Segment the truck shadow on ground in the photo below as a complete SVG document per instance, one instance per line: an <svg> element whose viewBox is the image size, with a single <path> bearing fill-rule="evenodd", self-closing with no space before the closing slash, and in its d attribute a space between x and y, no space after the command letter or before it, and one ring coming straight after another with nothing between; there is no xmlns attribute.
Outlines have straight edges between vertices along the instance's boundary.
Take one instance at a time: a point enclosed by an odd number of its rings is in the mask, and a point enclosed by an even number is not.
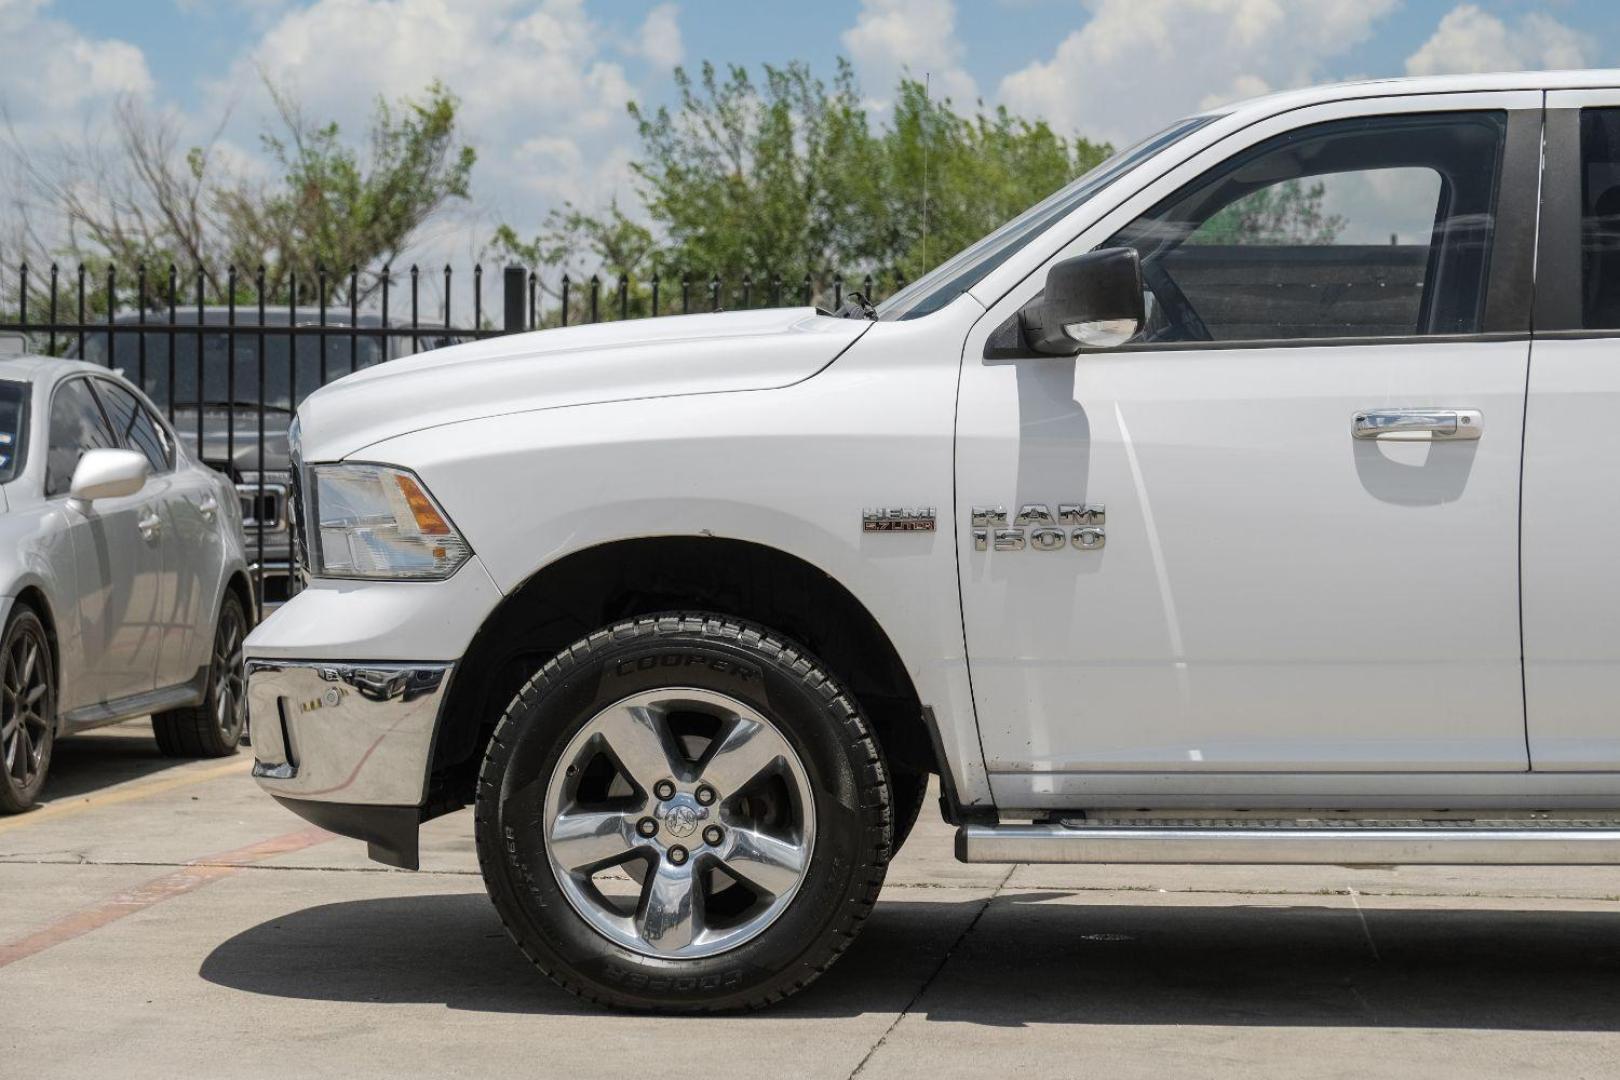
<svg viewBox="0 0 1620 1080"><path fill-rule="evenodd" d="M1620 1031L1620 911L1439 909L1429 900L1409 908L1379 906L1360 913L1347 903L1208 906L1203 904L1135 906L1061 902L1069 893L1003 894L992 902L883 902L850 952L810 989L760 1017L833 1017L906 1009L924 1019L1008 1026L1045 1024L1347 1026L1556 1031ZM312 907L256 926L222 943L205 959L199 974L211 983L251 993L310 1000L443 1004L456 1010L550 1014L600 1012L556 988L534 971L511 945L483 893L356 901Z"/></svg>

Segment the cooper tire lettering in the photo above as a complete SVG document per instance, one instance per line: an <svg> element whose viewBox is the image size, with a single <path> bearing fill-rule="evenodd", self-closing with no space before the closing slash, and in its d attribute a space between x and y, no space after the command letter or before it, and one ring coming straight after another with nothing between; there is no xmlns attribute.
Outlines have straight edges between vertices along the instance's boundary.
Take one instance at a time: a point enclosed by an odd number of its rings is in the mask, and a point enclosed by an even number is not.
<svg viewBox="0 0 1620 1080"><path fill-rule="evenodd" d="M619 677L666 668L680 668L701 667L719 674L732 676L744 682L756 682L760 676L760 670L736 659L721 657L712 657L689 653L666 653L662 654L649 654L617 661L612 670L612 674Z"/></svg>

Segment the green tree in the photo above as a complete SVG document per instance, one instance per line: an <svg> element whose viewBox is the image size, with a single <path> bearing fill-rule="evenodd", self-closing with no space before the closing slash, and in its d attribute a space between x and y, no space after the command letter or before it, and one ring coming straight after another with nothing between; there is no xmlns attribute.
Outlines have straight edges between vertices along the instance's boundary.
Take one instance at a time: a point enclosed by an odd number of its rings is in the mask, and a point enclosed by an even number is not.
<svg viewBox="0 0 1620 1080"><path fill-rule="evenodd" d="M961 114L949 99L930 98L922 82L902 79L891 118L877 125L866 111L851 67L842 61L830 86L813 76L806 65L766 66L758 81L744 68L703 65L695 76L677 68L678 106L650 111L631 103L642 150L633 166L646 225L614 206L599 216L572 206L552 214L535 238L524 242L510 226L498 230L492 246L504 255L580 277L596 271L642 282L651 275L691 274L696 281L717 275L728 284L727 304L736 303L739 281L754 281L753 303L763 302L772 275L782 276L784 296L796 294L808 272L816 298L827 298L835 275L875 275L887 289L900 277L914 278L1103 159L1109 148L997 110Z"/></svg>
<svg viewBox="0 0 1620 1080"><path fill-rule="evenodd" d="M1344 217L1323 213L1325 186L1322 182L1307 185L1296 178L1257 190L1232 202L1210 217L1187 241L1195 244L1292 245L1331 245L1343 229Z"/></svg>
<svg viewBox="0 0 1620 1080"><path fill-rule="evenodd" d="M345 140L338 123L314 124L287 93L271 88L282 128L262 135L265 150L282 171L281 178L266 186L239 181L214 191L225 255L239 267L266 263L275 289L281 290L291 272L305 283L315 283L318 267L342 277L348 268L392 263L406 251L420 228L449 201L468 199L476 151L458 140L458 100L436 80L421 100L406 98L396 105L377 100L367 135L365 155ZM335 286L339 296L346 290L346 279Z"/></svg>
<svg viewBox="0 0 1620 1080"><path fill-rule="evenodd" d="M884 263L901 271L908 279L915 278L1101 162L1112 151L1108 145L1059 136L1043 121L1029 121L1010 114L1003 106L990 113L958 114L949 99L930 99L921 82L906 80L900 84L893 121L883 136L881 191L887 196L887 220L880 246ZM927 192L926 219L922 197Z"/></svg>
<svg viewBox="0 0 1620 1080"><path fill-rule="evenodd" d="M437 81L419 98L377 102L362 146L354 145L336 123L312 123L289 93L270 87L278 119L261 141L280 174L265 182L231 172L215 151L215 141L183 149L174 120L150 115L131 99L115 110L110 145L88 139L42 159L11 140L27 189L9 247L37 268L53 260L88 267L95 285L115 266L124 290L132 288L136 267L148 268L149 300L165 288L168 266L177 265L185 282L200 269L207 303L223 303L228 295L228 267L238 270L238 300L247 300L257 267L265 266L268 296L284 298L295 275L302 297L314 297L318 267L328 271L328 300L348 301L348 269L392 261L407 251L425 223L452 201L466 199L477 154L458 137L458 100ZM107 303L104 289L90 297L90 307L101 313ZM378 284L369 274L359 282L360 299Z"/></svg>

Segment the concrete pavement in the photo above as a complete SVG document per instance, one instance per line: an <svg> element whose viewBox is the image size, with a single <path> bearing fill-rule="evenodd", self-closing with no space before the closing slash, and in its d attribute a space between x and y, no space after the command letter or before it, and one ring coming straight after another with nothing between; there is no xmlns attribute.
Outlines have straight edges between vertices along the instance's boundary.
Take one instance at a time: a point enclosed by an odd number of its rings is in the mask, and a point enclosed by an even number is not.
<svg viewBox="0 0 1620 1080"><path fill-rule="evenodd" d="M1620 869L1049 867L962 866L951 857L950 832L930 811L892 871L879 908L859 941L825 978L784 1006L759 1014L696 1019L616 1015L584 1006L534 973L505 937L478 880L466 812L424 827L422 873L395 872L366 861L362 844L314 832L255 790L246 761L169 763L156 755L147 726L135 722L62 743L45 810L0 822L0 1072L20 1077L455 1076L681 1077L1220 1076L1606 1077L1620 1075Z"/></svg>

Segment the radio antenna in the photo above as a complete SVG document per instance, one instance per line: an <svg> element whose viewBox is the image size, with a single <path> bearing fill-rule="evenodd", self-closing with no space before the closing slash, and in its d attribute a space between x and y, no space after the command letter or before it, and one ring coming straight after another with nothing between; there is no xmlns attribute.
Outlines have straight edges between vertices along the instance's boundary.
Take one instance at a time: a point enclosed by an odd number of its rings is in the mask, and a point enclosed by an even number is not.
<svg viewBox="0 0 1620 1080"><path fill-rule="evenodd" d="M929 201L928 168L929 136L927 127L930 109L930 73L925 72L925 105L922 134L923 140L922 215L922 265L920 273L925 273L929 268L927 249L928 237L928 205Z"/></svg>

